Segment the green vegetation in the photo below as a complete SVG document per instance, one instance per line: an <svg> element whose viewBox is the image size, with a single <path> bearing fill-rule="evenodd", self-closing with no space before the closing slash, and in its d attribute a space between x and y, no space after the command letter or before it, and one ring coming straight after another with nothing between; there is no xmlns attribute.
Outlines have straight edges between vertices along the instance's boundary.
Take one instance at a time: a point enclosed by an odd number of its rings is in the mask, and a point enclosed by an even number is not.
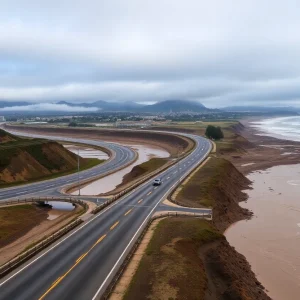
<svg viewBox="0 0 300 300"><path fill-rule="evenodd" d="M158 126L152 128L159 130L167 130L174 131L183 132L200 135L201 136L205 136L205 133L208 126L211 125L215 127L221 127L224 137L222 140L215 141L217 148L217 154L223 154L235 152L242 152L243 148L240 146L248 142L243 138L243 137L235 133L232 127L237 125L240 123L237 121L198 121L194 122L174 122L170 124L166 125Z"/></svg>
<svg viewBox="0 0 300 300"><path fill-rule="evenodd" d="M198 254L199 247L211 242L224 239L224 236L217 231L208 221L191 218L169 218L161 220L157 227L136 272L126 293L124 299L200 299L204 299L205 291L207 287L207 278L203 264Z"/></svg>
<svg viewBox="0 0 300 300"><path fill-rule="evenodd" d="M78 171L77 167L71 170L63 172L53 173L54 174L44 176L40 178L30 180L30 183L38 182L46 180L54 179L59 177L68 175L76 173ZM89 169L98 165L106 161L104 160L100 160L96 158L87 158L86 157L84 165L80 165L80 167L79 171L83 171ZM21 181L19 182L10 183L4 184L6 183L0 183L0 188L3 188L17 186L24 184L28 183L27 182Z"/></svg>
<svg viewBox="0 0 300 300"><path fill-rule="evenodd" d="M193 175L188 182L182 185L175 199L178 204L191 207L204 207L213 208L214 224L219 230L223 231L231 224L250 215L246 210L240 207L238 203L246 199L247 195L241 191L249 187L250 181L244 176L227 160L223 158L210 157L210 159L197 171Z"/></svg>
<svg viewBox="0 0 300 300"><path fill-rule="evenodd" d="M186 184L182 185L182 188L178 194L176 200L189 206L204 207L213 207L214 203L214 196L219 183L222 176L228 166L229 162L223 159L211 157L205 165L197 172L190 179Z"/></svg>
<svg viewBox="0 0 300 300"><path fill-rule="evenodd" d="M25 182L31 182L55 178L59 176L66 175L77 172L77 155L69 151L60 144L56 142L43 139L31 139L19 138L0 130L0 187L8 187L21 184ZM104 160L79 158L82 171L97 165L103 162Z"/></svg>
<svg viewBox="0 0 300 300"><path fill-rule="evenodd" d="M218 127L212 125L208 125L205 132L206 137L207 137L214 140L219 140L225 137L222 131L220 126L216 126Z"/></svg>

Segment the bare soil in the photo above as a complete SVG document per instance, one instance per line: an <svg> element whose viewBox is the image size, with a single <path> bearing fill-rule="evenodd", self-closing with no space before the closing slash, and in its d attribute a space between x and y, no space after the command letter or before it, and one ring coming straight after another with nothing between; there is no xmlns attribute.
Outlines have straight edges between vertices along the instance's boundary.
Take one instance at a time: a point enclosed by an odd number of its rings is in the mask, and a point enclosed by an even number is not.
<svg viewBox="0 0 300 300"><path fill-rule="evenodd" d="M39 139L25 139L17 137L13 140L13 136L0 129L0 186L4 187L29 181L31 181L67 173L75 170L77 166L77 155L69 151L59 144L55 142ZM95 164L93 160L80 158L81 166L84 168L90 166L91 162Z"/></svg>
<svg viewBox="0 0 300 300"><path fill-rule="evenodd" d="M13 242L25 234L29 231L34 227L38 225L43 221L47 219L49 209L38 207L34 205L27 204L21 205L5 207L0 207L0 220L1 224L0 233L0 249L7 245Z"/></svg>
<svg viewBox="0 0 300 300"><path fill-rule="evenodd" d="M133 184L144 178L149 174L162 167L167 165L170 161L168 158L151 158L150 160L141 164L134 166L131 171L124 176L122 182L118 185L113 190L106 193L101 194L99 195L104 195L104 196L118 193L129 187Z"/></svg>
<svg viewBox="0 0 300 300"><path fill-rule="evenodd" d="M196 299L214 300L218 299L270 299L264 292L259 282L257 282L253 273L244 257L236 252L227 242L225 238L208 221L192 218L168 218L162 220L157 226L139 266L123 299Z"/></svg>
<svg viewBox="0 0 300 300"><path fill-rule="evenodd" d="M20 131L23 131L40 134L58 134L61 136L69 136L81 138L98 139L106 141L125 143L131 142L134 144L148 144L164 148L173 156L177 156L178 150L179 149L186 152L190 150L194 147L194 142L187 138L177 135L162 133L152 132L140 130L141 131L122 130L100 129L73 128L51 127L45 127L15 126L10 126L6 125L6 127Z"/></svg>
<svg viewBox="0 0 300 300"><path fill-rule="evenodd" d="M20 205L0 208L1 231L0 264L3 264L16 256L30 246L55 232L68 223L84 209L80 206L76 206L73 211L52 211L60 216L53 220L47 220L49 209L37 207L36 205ZM5 220L5 227L1 225L4 218ZM10 233L8 237L7 233L4 238L3 232Z"/></svg>
<svg viewBox="0 0 300 300"><path fill-rule="evenodd" d="M191 176L190 180L184 185L176 195L175 199L177 204L190 207L195 207L199 208L204 207L209 207L213 208L213 221L216 227L222 232L231 224L237 221L251 216L251 213L245 209L241 208L238 203L247 199L246 194L241 191L249 187L250 181L242 174L228 161L222 158L211 157L209 161L201 168Z"/></svg>
<svg viewBox="0 0 300 300"><path fill-rule="evenodd" d="M224 151L219 155L231 161L237 169L245 175L253 171L266 169L273 166L295 164L300 163L300 142L282 140L271 137L258 135L260 132L251 127L247 119L232 127L232 131L240 137L239 139L235 141L236 147L235 149L242 149L242 151L238 151L234 150L229 152Z"/></svg>
<svg viewBox="0 0 300 300"><path fill-rule="evenodd" d="M240 123L226 129L225 140L216 143L216 152L205 165L194 173L175 195L176 201L179 205L194 207L213 207L214 215L213 224L198 220L189 221L183 218L171 219L166 219L159 224L134 277L124 299L202 299L207 300L226 299L270 299L257 279L245 257L237 252L228 243L226 239L221 233L231 224L237 221L252 216L249 211L240 207L238 202L248 200L243 190L249 187L251 183L244 175L254 170L267 168L273 165L299 162L300 152L288 157L282 154L294 150L295 143L288 143L293 144L292 148L284 141L266 137L256 136L254 132ZM207 237L202 240L203 236Z"/></svg>

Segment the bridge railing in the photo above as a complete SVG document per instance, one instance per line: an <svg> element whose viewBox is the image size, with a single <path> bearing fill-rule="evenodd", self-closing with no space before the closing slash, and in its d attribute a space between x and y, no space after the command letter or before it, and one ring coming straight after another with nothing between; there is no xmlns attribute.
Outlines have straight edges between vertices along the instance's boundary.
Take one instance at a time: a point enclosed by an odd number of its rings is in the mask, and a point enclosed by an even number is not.
<svg viewBox="0 0 300 300"><path fill-rule="evenodd" d="M0 201L0 207L13 205L30 203L43 202L55 201L62 202L67 202L81 205L82 206L86 209L88 208L88 204L86 202L79 199L74 198L70 197L32 197L28 198L20 198L2 201Z"/></svg>

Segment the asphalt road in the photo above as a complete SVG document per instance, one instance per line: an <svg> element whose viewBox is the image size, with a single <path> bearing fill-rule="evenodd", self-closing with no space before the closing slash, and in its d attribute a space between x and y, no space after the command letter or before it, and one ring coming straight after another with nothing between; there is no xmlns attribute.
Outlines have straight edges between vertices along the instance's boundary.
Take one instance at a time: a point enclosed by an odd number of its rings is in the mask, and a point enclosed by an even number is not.
<svg viewBox="0 0 300 300"><path fill-rule="evenodd" d="M133 244L136 240L151 216L157 209L160 203L177 183L179 179L189 172L192 168L206 157L211 148L210 142L203 138L189 135L196 140L197 145L194 151L179 163L164 171L160 176L163 182L161 186L156 187L152 186L152 180L145 183L134 190L130 194L125 196L47 249L33 258L14 272L1 280L0 287L0 299L73 299L98 299L102 294Z"/></svg>
<svg viewBox="0 0 300 300"><path fill-rule="evenodd" d="M135 159L135 152L130 148L120 145L106 142L82 139L51 136L43 136L43 138L78 143L89 144L93 146L100 146L109 149L113 154L112 158L106 162L87 170L80 172L79 180L82 180L98 176L125 166ZM78 173L72 173L74 174L59 177L54 179L41 181L34 183L8 188L0 189L0 200L6 200L10 198L15 198L27 196L30 194L39 194L50 195L52 191L67 185L70 185L78 182ZM41 135L28 134L6 130L11 133L23 136L41 138Z"/></svg>

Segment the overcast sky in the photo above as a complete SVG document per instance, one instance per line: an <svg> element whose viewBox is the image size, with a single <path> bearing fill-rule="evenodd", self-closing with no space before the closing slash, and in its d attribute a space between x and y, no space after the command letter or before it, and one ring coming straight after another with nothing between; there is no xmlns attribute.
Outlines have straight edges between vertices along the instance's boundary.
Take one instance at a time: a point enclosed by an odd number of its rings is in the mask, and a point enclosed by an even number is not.
<svg viewBox="0 0 300 300"><path fill-rule="evenodd" d="M0 0L0 100L26 100L36 102L53 102L63 100L77 102L89 102L97 100L118 101L154 102L169 99L186 99L199 101L210 107L247 104L260 105L291 105L300 106L300 1L284 0L209 0L153 0L149 1L133 0L8 0Z"/></svg>

